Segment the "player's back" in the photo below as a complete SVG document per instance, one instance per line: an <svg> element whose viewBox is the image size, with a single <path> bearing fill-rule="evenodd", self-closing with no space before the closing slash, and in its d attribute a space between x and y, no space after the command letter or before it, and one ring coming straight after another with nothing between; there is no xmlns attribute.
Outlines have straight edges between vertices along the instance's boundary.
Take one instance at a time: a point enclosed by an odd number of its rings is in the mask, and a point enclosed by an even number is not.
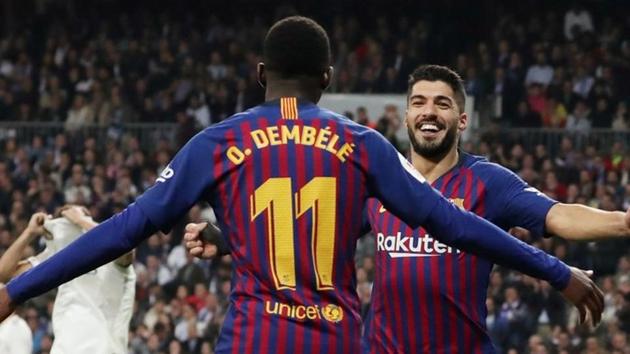
<svg viewBox="0 0 630 354"><path fill-rule="evenodd" d="M423 225L429 230L441 230L441 240L464 249L477 249L491 259L550 281L557 289L565 285L568 268L557 261L535 263L528 260L545 254L517 242L494 226L460 210L437 193L403 156L377 132L309 103L299 103L292 97L269 102L208 128L191 139L178 153L153 186L137 199L139 218L147 220L149 229L169 230L199 199L209 201L214 208L220 225L231 249L234 267L231 302L216 349L216 353L321 353L355 353L360 351L359 338L360 320L353 261L356 240L360 233L363 207L368 196L378 197L386 208L414 228Z"/></svg>
<svg viewBox="0 0 630 354"><path fill-rule="evenodd" d="M360 321L353 258L360 225L361 213L366 196L364 174L361 170L367 163L355 149L355 141L365 129L349 120L308 102L301 102L293 97L268 102L215 126L223 137L223 155L215 157L214 176L223 176L210 201L214 208L221 228L228 239L234 264L234 273L231 303L216 350L217 353L350 353L359 351Z"/></svg>

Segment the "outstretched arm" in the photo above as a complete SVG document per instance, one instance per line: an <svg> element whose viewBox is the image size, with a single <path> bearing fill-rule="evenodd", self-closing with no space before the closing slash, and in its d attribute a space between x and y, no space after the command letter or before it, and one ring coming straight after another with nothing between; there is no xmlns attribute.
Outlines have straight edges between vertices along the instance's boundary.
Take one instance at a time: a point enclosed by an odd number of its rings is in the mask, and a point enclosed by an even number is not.
<svg viewBox="0 0 630 354"><path fill-rule="evenodd" d="M626 237L630 237L630 208L626 212L614 211L616 212L605 211L578 204L568 204L558 203L552 207L547 215L545 223L546 227L548 233L570 240L591 240L609 238Z"/></svg>
<svg viewBox="0 0 630 354"><path fill-rule="evenodd" d="M462 210L446 199L428 184L422 175L401 155L380 136L375 133L370 141L365 143L371 158L367 171L372 193L381 201L386 209L392 212L412 228L422 226L434 237L442 242L459 249L485 258L495 263L517 270L534 277L548 281L557 289L564 289L570 277L570 270L565 264L541 251L516 239L494 225L469 212Z"/></svg>
<svg viewBox="0 0 630 354"><path fill-rule="evenodd" d="M126 209L92 229L67 247L36 267L14 279L4 288L0 288L0 321L9 316L15 305L35 296L39 295L74 278L113 260L136 247L136 245L159 229L167 230L206 192L213 181L212 164L207 162L212 160L216 144L211 131L208 129L198 134L183 147L155 184Z"/></svg>
<svg viewBox="0 0 630 354"><path fill-rule="evenodd" d="M94 228L47 260L11 281L6 288L13 303L18 304L28 299L46 292L87 272L113 260L136 247L137 244L155 232L157 228L153 226L138 204L132 204L128 208Z"/></svg>
<svg viewBox="0 0 630 354"><path fill-rule="evenodd" d="M50 217L44 213L34 213L30 219L28 225L25 229L12 245L7 249L0 259L0 282L7 283L9 280L31 268L31 264L25 261L21 263L25 248L38 236L44 235L45 231L43 227L44 221Z"/></svg>
<svg viewBox="0 0 630 354"><path fill-rule="evenodd" d="M582 205L559 203L529 185L512 172L500 166L493 164L488 164L488 168L483 171L487 174L488 183L493 185L487 204L492 205L500 210L498 224L507 227L521 227L530 231L533 237L540 237L549 234L572 240L589 240L620 237L630 237L630 208L626 213L617 211L613 212L600 210Z"/></svg>
<svg viewBox="0 0 630 354"><path fill-rule="evenodd" d="M85 232L91 230L99 224L95 221L94 221L90 215L88 210L84 207L76 205L68 205L62 209L61 214L64 217L74 224L81 228ZM122 267L126 267L132 264L134 259L134 251L131 251L116 259L114 263Z"/></svg>
<svg viewBox="0 0 630 354"><path fill-rule="evenodd" d="M375 133L372 139L364 142L371 159L366 167L371 193L382 201L385 207L413 228L422 225L433 237L447 244L540 279L546 280L555 288L562 291L566 298L582 310L587 306L591 312L595 323L599 320L603 306L603 295L590 279L580 271L571 269L559 260L514 238L499 228L471 213L461 210L431 187L414 167L380 136Z"/></svg>

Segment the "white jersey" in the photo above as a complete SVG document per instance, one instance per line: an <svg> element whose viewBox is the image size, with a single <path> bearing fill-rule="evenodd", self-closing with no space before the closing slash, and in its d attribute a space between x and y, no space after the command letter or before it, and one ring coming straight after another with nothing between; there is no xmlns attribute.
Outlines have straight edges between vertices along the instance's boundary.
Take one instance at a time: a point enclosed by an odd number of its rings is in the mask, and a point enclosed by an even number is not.
<svg viewBox="0 0 630 354"><path fill-rule="evenodd" d="M133 266L122 267L112 262L98 268L98 275L101 280L101 284L102 294L104 298L103 311L107 322L112 344L114 349L111 353L127 353L129 329L129 325L133 312L135 295L136 275Z"/></svg>
<svg viewBox="0 0 630 354"><path fill-rule="evenodd" d="M135 273L132 266L122 267L111 262L60 286L54 304L52 318L53 330L55 337L51 354L87 353L92 354L118 354L127 352L128 330L133 308L135 293ZM83 234L83 230L63 217L45 222L44 227L53 236L51 240L46 240L46 250L30 260L33 265L43 261L65 247Z"/></svg>
<svg viewBox="0 0 630 354"><path fill-rule="evenodd" d="M31 354L32 350L32 331L24 319L12 313L4 322L0 323L0 354Z"/></svg>

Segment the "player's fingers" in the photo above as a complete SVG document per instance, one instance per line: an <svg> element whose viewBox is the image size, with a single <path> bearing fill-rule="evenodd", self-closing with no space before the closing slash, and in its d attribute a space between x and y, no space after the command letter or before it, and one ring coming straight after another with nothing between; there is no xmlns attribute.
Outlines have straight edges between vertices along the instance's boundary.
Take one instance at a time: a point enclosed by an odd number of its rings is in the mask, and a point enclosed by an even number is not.
<svg viewBox="0 0 630 354"><path fill-rule="evenodd" d="M578 324L583 324L586 319L586 306L583 305L585 304L580 303L574 306L577 307L578 311L580 314L580 316Z"/></svg>
<svg viewBox="0 0 630 354"><path fill-rule="evenodd" d="M199 235L199 233L193 232L186 232L184 235L184 239L187 241L193 241L198 239Z"/></svg>
<svg viewBox="0 0 630 354"><path fill-rule="evenodd" d="M36 213L34 219L37 225L42 225L45 219L44 215L46 214L40 213Z"/></svg>
<svg viewBox="0 0 630 354"><path fill-rule="evenodd" d="M590 315L591 322L594 327L598 324L601 318L602 310L600 307L596 302L596 301L593 296L589 296L585 301L585 305L587 308L591 316Z"/></svg>
<svg viewBox="0 0 630 354"><path fill-rule="evenodd" d="M207 227L207 223L205 222L201 222L203 223L188 223L185 227L185 232L194 233L198 233Z"/></svg>
<svg viewBox="0 0 630 354"><path fill-rule="evenodd" d="M603 292L599 287L595 285L594 287L595 289L595 293L598 300L601 305L602 309L604 309L605 305L605 296Z"/></svg>
<svg viewBox="0 0 630 354"><path fill-rule="evenodd" d="M593 270L583 270L583 273L589 277L589 278L593 278L592 277L594 273Z"/></svg>
<svg viewBox="0 0 630 354"><path fill-rule="evenodd" d="M189 249L189 251L188 251L190 255L198 257L198 256L202 255L203 251L203 247L196 247Z"/></svg>
<svg viewBox="0 0 630 354"><path fill-rule="evenodd" d="M188 223L185 227L185 232L189 233L196 232L197 230L196 225L198 224L192 223Z"/></svg>
<svg viewBox="0 0 630 354"><path fill-rule="evenodd" d="M605 305L603 293L594 283L593 288L593 297L594 301L597 306L598 313L599 315L598 322L598 324L601 319L601 317L605 308Z"/></svg>
<svg viewBox="0 0 630 354"><path fill-rule="evenodd" d="M186 248L189 249L190 249L198 247L203 247L202 242L200 241L187 241L185 244Z"/></svg>
<svg viewBox="0 0 630 354"><path fill-rule="evenodd" d="M204 254L208 256L206 257L213 257L217 255L219 249L214 245L206 245L204 248Z"/></svg>
<svg viewBox="0 0 630 354"><path fill-rule="evenodd" d="M217 247L214 245L205 245L202 257L205 258L211 258L216 256L217 252Z"/></svg>
<svg viewBox="0 0 630 354"><path fill-rule="evenodd" d="M595 286L593 286L593 290L591 295L590 298L596 311L601 314L603 312L604 308L604 304L603 299L599 297L599 289Z"/></svg>
<svg viewBox="0 0 630 354"><path fill-rule="evenodd" d="M588 291L584 297L582 302L588 305L591 312L597 312L601 314L604 308L604 300L603 293L592 280L589 279L588 282L589 287Z"/></svg>

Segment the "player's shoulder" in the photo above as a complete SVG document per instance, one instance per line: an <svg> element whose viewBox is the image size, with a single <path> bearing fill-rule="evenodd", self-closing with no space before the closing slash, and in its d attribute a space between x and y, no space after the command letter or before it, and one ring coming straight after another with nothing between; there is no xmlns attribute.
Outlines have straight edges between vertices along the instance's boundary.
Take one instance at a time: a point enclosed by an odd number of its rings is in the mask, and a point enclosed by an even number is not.
<svg viewBox="0 0 630 354"><path fill-rule="evenodd" d="M206 135L211 135L229 130L239 125L244 121L252 118L256 114L253 110L257 107L255 107L245 111L235 114L217 123L211 125L202 130L201 133L204 133Z"/></svg>
<svg viewBox="0 0 630 354"><path fill-rule="evenodd" d="M317 106L317 116L328 119L334 121L338 124L348 128L349 129L359 132L370 130L370 128L357 123L349 118L343 115L329 109Z"/></svg>
<svg viewBox="0 0 630 354"><path fill-rule="evenodd" d="M478 178L487 183L507 183L515 179L521 179L516 174L507 168L497 163L489 161L486 157L470 154L465 152L461 152L462 156L462 166L471 170Z"/></svg>
<svg viewBox="0 0 630 354"><path fill-rule="evenodd" d="M497 163L489 161L485 156L481 156L472 154L465 152L460 152L462 155L462 164L463 166L472 170L477 173L482 174L495 174L504 175L502 174L514 175L514 173L505 167Z"/></svg>
<svg viewBox="0 0 630 354"><path fill-rule="evenodd" d="M190 147L201 148L228 143L230 139L230 134L234 134L236 128L238 128L244 121L251 120L253 116L251 109L243 112L235 114L227 118L220 122L211 125L203 129L190 139L187 144Z"/></svg>
<svg viewBox="0 0 630 354"><path fill-rule="evenodd" d="M308 117L315 117L331 123L336 126L338 131L342 131L351 135L354 142L358 142L367 141L367 139L379 139L383 136L372 128L362 125L343 115L329 109L318 106L314 106L314 111L309 112Z"/></svg>

